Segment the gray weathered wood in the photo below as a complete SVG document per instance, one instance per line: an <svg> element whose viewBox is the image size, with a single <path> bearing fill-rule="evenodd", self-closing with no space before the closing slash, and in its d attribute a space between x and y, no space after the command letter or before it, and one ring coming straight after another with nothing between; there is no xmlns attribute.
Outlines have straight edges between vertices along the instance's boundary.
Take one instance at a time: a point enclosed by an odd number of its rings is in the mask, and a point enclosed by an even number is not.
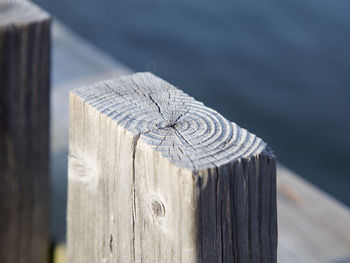
<svg viewBox="0 0 350 263"><path fill-rule="evenodd" d="M285 263L350 263L350 213L349 209L328 195L282 166L277 169L278 203L278 219L279 233L278 262Z"/></svg>
<svg viewBox="0 0 350 263"><path fill-rule="evenodd" d="M139 73L127 77L101 82L75 90L70 96L70 130L68 208L68 262L276 262L277 235L275 158L263 141L187 95L166 82L149 73Z"/></svg>
<svg viewBox="0 0 350 263"><path fill-rule="evenodd" d="M10 3L10 1L0 3L0 245L0 262L19 262L42 263L47 262L48 256L48 195L49 117L49 78L50 18L48 14L31 3L25 2Z"/></svg>

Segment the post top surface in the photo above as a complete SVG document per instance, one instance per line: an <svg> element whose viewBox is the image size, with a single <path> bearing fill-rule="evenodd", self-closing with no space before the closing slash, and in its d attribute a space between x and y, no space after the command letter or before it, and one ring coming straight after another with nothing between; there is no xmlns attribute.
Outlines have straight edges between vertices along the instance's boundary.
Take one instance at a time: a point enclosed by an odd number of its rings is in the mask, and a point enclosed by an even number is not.
<svg viewBox="0 0 350 263"><path fill-rule="evenodd" d="M219 167L227 163L263 153L273 156L266 144L258 137L226 119L221 114L199 102L167 82L150 73L138 73L128 76L96 83L92 85L75 89L73 93L97 110L115 121L119 125L133 134L142 141L149 145L177 166L194 170L203 169L213 167Z"/></svg>
<svg viewBox="0 0 350 263"><path fill-rule="evenodd" d="M27 1L6 1L0 0L0 26L4 26L13 24L14 25L20 25L33 22L45 20L50 18L49 14L34 4Z"/></svg>

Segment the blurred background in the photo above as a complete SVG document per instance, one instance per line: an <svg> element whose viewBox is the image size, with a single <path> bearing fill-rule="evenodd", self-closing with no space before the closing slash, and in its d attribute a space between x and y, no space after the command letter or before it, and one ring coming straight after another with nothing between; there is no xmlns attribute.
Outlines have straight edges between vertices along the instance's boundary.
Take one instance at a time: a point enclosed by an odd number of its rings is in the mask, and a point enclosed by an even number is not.
<svg viewBox="0 0 350 263"><path fill-rule="evenodd" d="M192 96L220 112L227 118L263 138L273 149L281 163L349 206L350 202L350 116L350 2L346 0L331 1L325 0L294 0L259 2L245 1L216 1L208 0L194 1L140 0L136 1L86 0L67 1L34 0L41 6L78 34L135 71L150 71L174 84Z"/></svg>

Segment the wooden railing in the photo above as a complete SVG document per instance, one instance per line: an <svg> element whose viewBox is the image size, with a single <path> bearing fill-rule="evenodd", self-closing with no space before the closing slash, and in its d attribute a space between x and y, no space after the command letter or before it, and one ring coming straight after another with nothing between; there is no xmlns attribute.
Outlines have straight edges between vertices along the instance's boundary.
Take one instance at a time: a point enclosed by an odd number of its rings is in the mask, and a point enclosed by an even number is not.
<svg viewBox="0 0 350 263"><path fill-rule="evenodd" d="M232 123L219 114L163 80L149 73L139 73L133 75L102 82L74 90L70 97L69 179L68 196L68 237L67 235L68 262L276 262L277 246L276 189L276 163L272 152L261 139Z"/></svg>

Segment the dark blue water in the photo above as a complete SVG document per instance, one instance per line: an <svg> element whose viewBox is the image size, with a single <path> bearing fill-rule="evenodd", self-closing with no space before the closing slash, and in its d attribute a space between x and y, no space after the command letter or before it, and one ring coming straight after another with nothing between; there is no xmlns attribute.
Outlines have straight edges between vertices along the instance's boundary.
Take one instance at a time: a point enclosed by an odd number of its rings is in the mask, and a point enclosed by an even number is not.
<svg viewBox="0 0 350 263"><path fill-rule="evenodd" d="M224 116L255 133L269 143L282 163L300 175L308 179L350 206L350 116L350 0L292 0L260 2L242 1L201 1L149 0L129 1L63 0L59 1L35 0L41 5L78 33L133 69L139 71L151 71L173 83L194 97L221 112Z"/></svg>

